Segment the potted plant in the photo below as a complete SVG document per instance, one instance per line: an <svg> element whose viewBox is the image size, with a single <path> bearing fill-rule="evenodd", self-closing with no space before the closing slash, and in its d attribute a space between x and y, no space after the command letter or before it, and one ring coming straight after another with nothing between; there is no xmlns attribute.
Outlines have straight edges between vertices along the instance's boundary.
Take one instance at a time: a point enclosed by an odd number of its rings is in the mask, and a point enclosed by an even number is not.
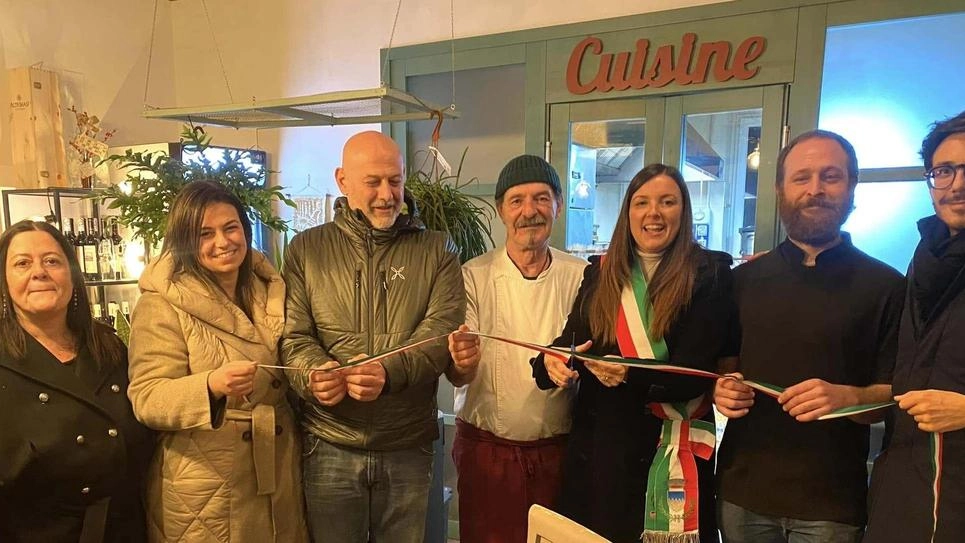
<svg viewBox="0 0 965 543"><path fill-rule="evenodd" d="M103 162L111 162L127 172L126 182L94 191L90 197L101 201L111 200L107 207L119 210L119 222L131 229L134 235L144 241L147 249L155 247L164 236L169 207L182 187L195 180L207 179L219 182L235 194L250 211L250 217L259 221L274 232L287 233L289 225L273 212L273 202L277 200L291 207L296 205L283 194L283 186L265 186L267 172L256 173L248 170L242 162L248 157L248 151L225 151L223 160L215 164L202 152L211 145L211 137L205 134L201 127L185 125L182 130L180 142L185 150L198 152L199 162L187 164L162 152L135 152L129 149L125 154L108 156Z"/></svg>
<svg viewBox="0 0 965 543"><path fill-rule="evenodd" d="M427 152L421 167L409 173L406 180L406 187L417 202L421 219L428 229L448 232L460 251L460 259L463 263L486 252L493 244L491 233L491 221L495 214L495 208L488 200L460 191L466 186L479 180L474 177L468 180L460 179L467 149L463 153L455 171L451 173L442 167L435 153Z"/></svg>

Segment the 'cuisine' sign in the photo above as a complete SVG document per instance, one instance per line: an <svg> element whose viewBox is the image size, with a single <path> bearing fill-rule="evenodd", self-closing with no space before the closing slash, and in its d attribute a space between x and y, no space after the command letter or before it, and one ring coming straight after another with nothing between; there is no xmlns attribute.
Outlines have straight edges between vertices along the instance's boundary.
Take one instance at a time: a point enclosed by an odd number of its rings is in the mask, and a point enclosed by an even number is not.
<svg viewBox="0 0 965 543"><path fill-rule="evenodd" d="M657 47L651 63L649 56L651 43L646 39L638 39L634 51L604 52L603 43L600 38L589 36L575 46L569 58L566 73L567 88L572 94L583 95L594 91L603 92L662 87L672 83L680 85L703 84L710 74L716 82L724 82L732 79L747 80L755 76L761 67L750 65L762 56L766 48L766 39L761 36L748 37L737 45L732 58L732 43L727 41L697 43L697 34L688 32L682 36L679 50L675 56L675 44L664 44ZM588 58L597 63L597 70L592 79L582 81L580 75L583 64Z"/></svg>

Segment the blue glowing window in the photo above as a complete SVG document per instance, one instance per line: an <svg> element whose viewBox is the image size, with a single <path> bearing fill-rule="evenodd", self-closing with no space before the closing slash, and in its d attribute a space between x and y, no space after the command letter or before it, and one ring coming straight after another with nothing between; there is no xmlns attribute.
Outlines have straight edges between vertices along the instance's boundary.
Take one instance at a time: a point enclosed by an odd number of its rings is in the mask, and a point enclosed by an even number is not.
<svg viewBox="0 0 965 543"><path fill-rule="evenodd" d="M965 110L965 72L962 68L962 31L965 26L965 13L952 14L828 28L827 32L818 127L843 134L855 146L861 168L916 167L922 163L918 151L930 124Z"/></svg>
<svg viewBox="0 0 965 543"><path fill-rule="evenodd" d="M855 193L855 209L842 229L851 234L854 245L866 253L890 265L902 273L906 273L909 262L920 238L916 224L919 219L934 214L930 196L924 180L902 182L858 183Z"/></svg>

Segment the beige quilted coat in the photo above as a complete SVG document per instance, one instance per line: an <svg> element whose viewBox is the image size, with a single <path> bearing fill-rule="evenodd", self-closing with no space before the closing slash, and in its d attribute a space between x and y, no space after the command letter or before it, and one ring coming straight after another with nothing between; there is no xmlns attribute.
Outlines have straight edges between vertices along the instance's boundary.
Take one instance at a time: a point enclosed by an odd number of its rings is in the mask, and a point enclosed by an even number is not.
<svg viewBox="0 0 965 543"><path fill-rule="evenodd" d="M173 261L164 255L148 266L138 282L142 293L133 316L130 350L130 396L137 419L162 433L149 478L148 501L148 531L151 542L307 542L300 475L300 446L293 414L285 398L288 382L279 370L259 368L250 402L229 397L227 405L209 402L207 375L223 363L235 360L251 360L277 366L277 343L283 327L285 288L281 278L261 254L254 252L255 287L252 322L220 292L215 293L191 276L172 277Z"/></svg>

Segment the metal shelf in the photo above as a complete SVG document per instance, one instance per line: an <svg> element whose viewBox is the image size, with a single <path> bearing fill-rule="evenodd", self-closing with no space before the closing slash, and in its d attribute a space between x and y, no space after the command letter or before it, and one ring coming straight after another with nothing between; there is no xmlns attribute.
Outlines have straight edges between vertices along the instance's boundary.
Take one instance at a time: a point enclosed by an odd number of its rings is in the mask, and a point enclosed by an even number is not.
<svg viewBox="0 0 965 543"><path fill-rule="evenodd" d="M112 286L135 285L138 283L138 279L122 279L120 280L107 280L89 281L85 280L85 286L89 287L102 286Z"/></svg>
<svg viewBox="0 0 965 543"><path fill-rule="evenodd" d="M11 197L45 198L50 211L56 220L56 227L60 228L66 223L61 204L62 199L76 201L87 199L96 189L65 187L49 187L42 188L5 189L1 191L2 200L4 229L11 227ZM95 291L90 301L102 304L106 304L108 300L107 289L114 287L137 287L138 277L120 279L107 279L92 281L84 280L84 286ZM129 301L132 309L139 297L139 292L130 292L125 290L123 295L117 291L117 300ZM90 216L100 219L103 204L91 199ZM18 207L15 201L13 207Z"/></svg>

